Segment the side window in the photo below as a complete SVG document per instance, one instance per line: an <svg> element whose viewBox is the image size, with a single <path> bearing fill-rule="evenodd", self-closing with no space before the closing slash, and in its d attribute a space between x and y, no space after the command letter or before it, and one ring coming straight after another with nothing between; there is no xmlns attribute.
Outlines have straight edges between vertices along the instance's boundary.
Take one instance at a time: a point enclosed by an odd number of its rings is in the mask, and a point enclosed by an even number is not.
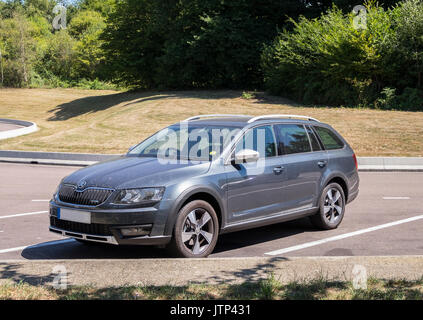
<svg viewBox="0 0 423 320"><path fill-rule="evenodd" d="M267 157L271 157L276 156L276 142L274 137L273 130L271 126L260 126L252 129L246 132L242 138L238 143L236 147L236 153L244 149L251 149L259 152L261 157Z"/></svg>
<svg viewBox="0 0 423 320"><path fill-rule="evenodd" d="M279 148L281 153L286 154L292 154L297 153L310 152L311 148L309 140L305 129L303 125L280 124L282 125L276 125L276 130L278 134L279 140Z"/></svg>
<svg viewBox="0 0 423 320"><path fill-rule="evenodd" d="M322 150L322 149L319 142L312 129L308 126L306 126L308 134L312 147L313 151L318 151Z"/></svg>
<svg viewBox="0 0 423 320"><path fill-rule="evenodd" d="M323 127L317 126L314 127L320 138L321 140L325 149L328 150L340 149L344 147L344 143L340 140L336 134L329 129Z"/></svg>

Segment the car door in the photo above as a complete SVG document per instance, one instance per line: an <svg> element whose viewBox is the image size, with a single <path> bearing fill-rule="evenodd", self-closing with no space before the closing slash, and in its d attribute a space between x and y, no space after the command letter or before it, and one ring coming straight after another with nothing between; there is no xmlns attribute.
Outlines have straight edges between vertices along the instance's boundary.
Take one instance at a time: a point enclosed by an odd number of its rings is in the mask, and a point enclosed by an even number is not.
<svg viewBox="0 0 423 320"><path fill-rule="evenodd" d="M253 219L275 213L280 211L282 202L281 192L282 186L282 175L281 160L277 155L276 139L273 128L270 124L265 126L261 126L248 130L238 142L232 156L244 149L251 149L260 152L260 160L257 162L234 164L233 162L225 166L227 178L227 194L228 222L231 223Z"/></svg>
<svg viewBox="0 0 423 320"><path fill-rule="evenodd" d="M284 155L281 158L284 169L282 177L283 179L283 211L299 211L308 209L316 206L319 195L320 185L322 177L328 162L328 155L322 148L318 140L309 126L301 124L278 124L274 126L278 144L279 153Z"/></svg>

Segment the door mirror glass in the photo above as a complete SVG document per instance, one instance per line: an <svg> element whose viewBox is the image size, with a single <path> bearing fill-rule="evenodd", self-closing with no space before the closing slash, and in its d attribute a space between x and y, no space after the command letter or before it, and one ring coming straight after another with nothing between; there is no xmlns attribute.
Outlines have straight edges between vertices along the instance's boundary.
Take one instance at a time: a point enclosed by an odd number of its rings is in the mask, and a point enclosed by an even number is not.
<svg viewBox="0 0 423 320"><path fill-rule="evenodd" d="M235 156L234 160L236 164L252 162L256 162L259 160L260 156L259 152L249 149L243 149L235 154Z"/></svg>

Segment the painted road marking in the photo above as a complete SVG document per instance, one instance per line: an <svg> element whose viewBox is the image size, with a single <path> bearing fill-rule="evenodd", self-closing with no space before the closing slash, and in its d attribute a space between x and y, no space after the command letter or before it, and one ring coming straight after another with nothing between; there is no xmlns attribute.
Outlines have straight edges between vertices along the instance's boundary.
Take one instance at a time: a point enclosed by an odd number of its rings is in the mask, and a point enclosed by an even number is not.
<svg viewBox="0 0 423 320"><path fill-rule="evenodd" d="M19 251L24 249L28 247L24 246L23 247L19 247L8 249L6 249L0 250L0 254L2 253L6 253L10 252Z"/></svg>
<svg viewBox="0 0 423 320"><path fill-rule="evenodd" d="M411 198L409 197L383 197L384 200L408 200Z"/></svg>
<svg viewBox="0 0 423 320"><path fill-rule="evenodd" d="M0 216L0 219L12 218L17 217L33 215L39 214L48 213L48 211L37 211L39 212L34 212L18 214L5 216Z"/></svg>
<svg viewBox="0 0 423 320"><path fill-rule="evenodd" d="M13 248L5 249L0 250L0 254L3 253L5 253L19 251L29 248L31 249L35 248L39 248L47 246L55 245L59 244L63 244L74 241L73 239L65 239L63 240L52 241L50 242L44 243L31 245L18 247Z"/></svg>
<svg viewBox="0 0 423 320"><path fill-rule="evenodd" d="M343 234L336 236L299 245L294 246L283 249L273 251L265 253L267 255L278 255L307 248L330 242L339 240L355 236L374 231L394 226L414 221L418 220L423 219L423 215L420 215L409 218L392 222L360 230L348 233Z"/></svg>
<svg viewBox="0 0 423 320"><path fill-rule="evenodd" d="M30 201L34 202L48 202L51 200L43 199L37 199L33 200Z"/></svg>

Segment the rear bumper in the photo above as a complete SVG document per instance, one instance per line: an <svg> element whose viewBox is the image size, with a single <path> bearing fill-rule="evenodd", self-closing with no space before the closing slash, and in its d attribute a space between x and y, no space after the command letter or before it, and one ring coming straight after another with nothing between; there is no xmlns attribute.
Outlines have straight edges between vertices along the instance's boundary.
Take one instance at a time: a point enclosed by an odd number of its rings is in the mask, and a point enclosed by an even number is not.
<svg viewBox="0 0 423 320"><path fill-rule="evenodd" d="M358 189L352 193L348 196L348 199L347 204L348 204L355 200L357 197L359 193L359 189Z"/></svg>

